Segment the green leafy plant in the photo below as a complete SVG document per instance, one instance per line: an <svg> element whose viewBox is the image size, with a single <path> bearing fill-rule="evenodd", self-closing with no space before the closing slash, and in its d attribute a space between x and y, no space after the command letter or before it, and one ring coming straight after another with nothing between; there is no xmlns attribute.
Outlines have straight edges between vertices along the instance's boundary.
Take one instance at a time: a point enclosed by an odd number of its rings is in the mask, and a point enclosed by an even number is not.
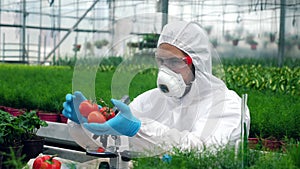
<svg viewBox="0 0 300 169"><path fill-rule="evenodd" d="M299 36L296 42L297 44L297 47L300 51L300 37Z"/></svg>
<svg viewBox="0 0 300 169"><path fill-rule="evenodd" d="M257 42L253 39L252 40L246 41L249 45L257 45L259 43Z"/></svg>
<svg viewBox="0 0 300 169"><path fill-rule="evenodd" d="M155 48L157 47L157 43L159 38L159 34L153 33L149 34L147 34L143 35L143 39L142 40L139 44L139 48L141 49L146 48Z"/></svg>
<svg viewBox="0 0 300 169"><path fill-rule="evenodd" d="M205 26L204 28L206 31L208 35L210 35L212 30L213 26L209 25L210 26Z"/></svg>
<svg viewBox="0 0 300 169"><path fill-rule="evenodd" d="M20 121L17 117L15 117L8 113L1 110L0 111L0 134L1 136L0 141L0 145L6 147L12 147L21 145L21 142L22 136L25 132L25 130L19 125Z"/></svg>
<svg viewBox="0 0 300 169"><path fill-rule="evenodd" d="M108 45L110 43L105 39L101 39L103 40L98 40L94 42L94 44L96 47L96 48L100 49L104 46Z"/></svg>
<svg viewBox="0 0 300 169"><path fill-rule="evenodd" d="M275 92L286 93L294 95L300 94L300 79L298 78L300 74L300 67L292 69L288 67L284 67L280 68L276 67L263 67L260 65L256 66L252 65L243 65L241 66L232 66L225 68L226 76L226 82L229 88L245 88L258 90L260 91L265 90L269 90Z"/></svg>
<svg viewBox="0 0 300 169"><path fill-rule="evenodd" d="M18 117L20 122L19 125L21 127L25 130L25 132L22 137L23 140L30 140L35 138L36 136L37 138L36 132L37 134L38 129L40 129L40 127L47 127L48 125L45 121L41 120L37 115L35 111L29 111L31 112L26 112L19 116Z"/></svg>
<svg viewBox="0 0 300 169"><path fill-rule="evenodd" d="M93 46L91 42L87 42L85 43L85 47L87 50L91 50L93 47Z"/></svg>
<svg viewBox="0 0 300 169"><path fill-rule="evenodd" d="M30 167L27 163L27 162L28 161L24 162L24 156L17 156L19 155L15 154L19 152L15 152L11 147L10 149L10 154L7 154L7 159L3 162L2 167L5 168L12 168L16 169L19 168L26 169L30 169ZM0 167L1 169L1 165Z"/></svg>
<svg viewBox="0 0 300 169"><path fill-rule="evenodd" d="M52 63L50 64L57 66L74 66L77 60L77 58L75 57L69 57L65 56L64 58L60 57L59 56L57 60L53 57Z"/></svg>
<svg viewBox="0 0 300 169"><path fill-rule="evenodd" d="M274 42L276 37L276 33L272 32L269 33L269 38L270 42Z"/></svg>
<svg viewBox="0 0 300 169"><path fill-rule="evenodd" d="M240 33L234 33L232 34L228 31L227 30L224 36L225 40L228 41L232 41L232 44L235 46L237 46L239 41L242 40L241 35Z"/></svg>
<svg viewBox="0 0 300 169"><path fill-rule="evenodd" d="M218 45L218 39L216 38L214 38L210 40L213 46L213 47L217 47Z"/></svg>
<svg viewBox="0 0 300 169"><path fill-rule="evenodd" d="M264 152L260 151L252 150L246 148L245 151L241 151L241 149L236 150L232 147L229 146L224 148L217 148L213 150L207 149L199 150L195 149L187 150L181 150L175 147L171 154L172 158L171 162L164 162L160 156L149 157L141 158L137 158L133 159L134 169L151 169L155 168L160 169L167 169L171 168L174 169L207 168L219 168L238 169L242 168L249 169L258 169L265 168L269 169L278 168L288 168L293 169L298 167L291 159L288 154L284 154L275 152Z"/></svg>
<svg viewBox="0 0 300 169"><path fill-rule="evenodd" d="M287 136L295 139L300 137L300 126L297 122L299 119L300 100L299 95L300 88L299 75L300 70L299 65L299 60L287 60L287 66L280 68L275 66L271 60L241 59L228 59L222 61L224 64L225 77L224 81L229 88L235 91L239 94L248 93L249 97L248 105L251 113L251 128L250 133L252 138L258 136L265 138L272 136L279 140ZM0 105L18 108L25 108L28 110L33 110L37 109L49 112L61 112L63 108L62 104L65 100L65 95L72 92L72 87L73 69L65 66L47 66L49 67L0 64L0 79L1 83L0 94ZM117 70L115 66L104 63L97 72L95 81L96 91L95 95L106 100L110 100L111 96L111 79L117 71L121 71L140 72L131 80L129 91L129 95L131 99L148 90L156 87L157 68L151 69L145 65L137 64L120 67ZM141 63L148 63L148 60L146 60ZM141 59L141 57L137 57L136 60Z"/></svg>

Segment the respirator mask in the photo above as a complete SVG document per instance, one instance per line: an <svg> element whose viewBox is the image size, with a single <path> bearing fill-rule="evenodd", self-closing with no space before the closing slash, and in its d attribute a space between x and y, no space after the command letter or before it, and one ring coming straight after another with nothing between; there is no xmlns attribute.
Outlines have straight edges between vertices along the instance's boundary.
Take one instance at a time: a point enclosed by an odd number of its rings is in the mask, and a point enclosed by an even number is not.
<svg viewBox="0 0 300 169"><path fill-rule="evenodd" d="M169 68L165 66L161 66L159 69L157 81L157 86L160 90L162 92L167 96L171 97L180 98L184 95L187 86L185 83L183 78L181 74L178 74L171 70Z"/></svg>

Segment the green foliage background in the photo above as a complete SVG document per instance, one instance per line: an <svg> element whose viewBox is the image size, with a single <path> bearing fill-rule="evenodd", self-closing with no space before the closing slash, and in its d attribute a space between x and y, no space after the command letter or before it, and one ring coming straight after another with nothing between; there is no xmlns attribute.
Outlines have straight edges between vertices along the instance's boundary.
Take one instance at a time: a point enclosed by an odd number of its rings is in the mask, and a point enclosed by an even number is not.
<svg viewBox="0 0 300 169"><path fill-rule="evenodd" d="M251 122L250 137L274 137L278 139L282 139L286 137L299 140L300 136L300 66L292 66L279 68L271 65L253 64L255 65L243 64L248 62L244 60L242 61L235 61L224 64L225 77L225 81L229 89L235 90L240 95L247 93L249 96L248 104L251 114ZM25 108L29 110L38 109L46 111L60 113L62 110L62 104L65 100L65 95L72 92L73 67L69 65L67 66L36 66L18 65L0 64L0 105L8 106L16 108ZM103 98L108 104L111 97L111 82L116 66L121 62L117 57L107 65L103 64L99 66L96 78L95 87L97 100ZM131 82L129 92L130 97L132 99L141 93L150 89L156 87L156 70L149 69L137 74ZM139 69L138 65L131 65L125 69Z"/></svg>

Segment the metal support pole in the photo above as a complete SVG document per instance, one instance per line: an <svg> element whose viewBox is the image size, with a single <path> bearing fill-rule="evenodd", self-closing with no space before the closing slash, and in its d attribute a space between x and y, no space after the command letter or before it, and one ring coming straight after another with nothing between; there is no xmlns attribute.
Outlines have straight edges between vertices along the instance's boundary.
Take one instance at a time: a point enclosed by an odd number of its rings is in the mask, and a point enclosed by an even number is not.
<svg viewBox="0 0 300 169"><path fill-rule="evenodd" d="M76 32L75 40L74 44L75 48L74 46L75 51L74 49L74 54L75 60L77 58L77 54L78 50L77 51L78 39L78 32ZM79 14L79 0L77 0L76 3L76 17L78 20Z"/></svg>
<svg viewBox="0 0 300 169"><path fill-rule="evenodd" d="M22 12L23 12L22 29L22 62L25 63L26 51L26 14L27 16L26 11L26 0L23 0L23 8Z"/></svg>
<svg viewBox="0 0 300 169"><path fill-rule="evenodd" d="M285 14L286 0L281 0L280 11L280 24L279 37L278 54L278 66L281 67L283 66L283 62L285 50Z"/></svg>
<svg viewBox="0 0 300 169"><path fill-rule="evenodd" d="M38 38L38 57L37 64L40 64L41 60L41 33Z"/></svg>
<svg viewBox="0 0 300 169"><path fill-rule="evenodd" d="M55 48L56 44L56 30L55 32L56 24L56 19L55 8L53 4L52 5L52 27L55 29L51 30L51 36L53 39L53 45ZM53 55L53 59L55 62L56 58L56 51L54 51Z"/></svg>
<svg viewBox="0 0 300 169"><path fill-rule="evenodd" d="M85 36L83 48L84 52L84 58L86 58L87 52L87 47L86 49L87 43L87 38Z"/></svg>
<svg viewBox="0 0 300 169"><path fill-rule="evenodd" d="M3 33L3 37L1 38L3 38L2 43L2 60L4 63L5 59L5 33Z"/></svg>
<svg viewBox="0 0 300 169"><path fill-rule="evenodd" d="M30 48L29 50L30 46L30 44L29 33L27 36L27 50L24 52L26 52L26 56L25 54L27 61L28 65L29 63L29 54Z"/></svg>
<svg viewBox="0 0 300 169"><path fill-rule="evenodd" d="M59 4L58 11L59 9L58 13L59 17L58 15L58 21L57 19L58 23L58 30L59 28L57 36L58 40L59 41L60 41L61 33L60 28L61 30L61 6L62 8L61 4L61 0L59 0ZM58 48L58 52L57 53L60 58L60 52L61 54L60 49L61 48Z"/></svg>
<svg viewBox="0 0 300 169"><path fill-rule="evenodd" d="M76 35L74 42L74 48L73 46L74 53L75 60L77 57L77 51L78 53L77 44L78 46L77 42L78 44L77 40L78 42L77 37Z"/></svg>
<svg viewBox="0 0 300 169"><path fill-rule="evenodd" d="M204 2L206 1L202 1L201 4L201 11L200 22L203 26L204 25L203 22L203 16L204 6Z"/></svg>
<svg viewBox="0 0 300 169"><path fill-rule="evenodd" d="M47 36L44 36L44 54L43 63L47 62L46 61L46 54L47 40ZM41 64L42 64L42 63L41 62Z"/></svg>
<svg viewBox="0 0 300 169"><path fill-rule="evenodd" d="M49 59L49 58L56 50L64 41L70 34L71 33L75 30L73 29L76 29L79 24L84 18L88 13L89 11L93 9L96 4L97 4L99 0L95 0L94 2L80 18L72 27L72 28L69 29L67 33L63 36L61 40L52 50L46 57L44 62Z"/></svg>
<svg viewBox="0 0 300 169"><path fill-rule="evenodd" d="M0 23L2 23L2 14L1 16L2 12L1 10L0 13ZM0 28L0 48L1 46L1 33L2 35L1 30L1 25ZM0 1L0 9L2 9L2 1ZM3 42L2 41L2 43L3 43Z"/></svg>
<svg viewBox="0 0 300 169"><path fill-rule="evenodd" d="M42 29L39 30L38 45L38 64L40 64L41 58L40 60L41 56L41 43L42 33ZM39 26L42 27L42 15L39 15ZM42 13L42 1L40 1L40 13Z"/></svg>
<svg viewBox="0 0 300 169"><path fill-rule="evenodd" d="M241 168L243 169L246 161L247 161L246 154L247 150L245 148L245 144L247 144L247 140L248 140L247 136L248 136L246 123L245 121L245 117L247 104L248 96L247 94L243 94L242 97L241 114L241 144L240 149L241 147L242 164Z"/></svg>
<svg viewBox="0 0 300 169"><path fill-rule="evenodd" d="M115 27L114 29L115 21L115 0L110 0L109 3L109 15L110 27L111 39L112 43L110 43L110 48L113 49L109 51L111 52L110 55L113 56L115 54L114 43L113 43L115 39Z"/></svg>
<svg viewBox="0 0 300 169"><path fill-rule="evenodd" d="M162 0L162 14L163 12L162 21L162 29L164 25L165 26L168 22L168 0Z"/></svg>
<svg viewBox="0 0 300 169"><path fill-rule="evenodd" d="M223 7L222 8L222 37L224 37L225 33L225 17L226 5L226 1L224 0L222 0Z"/></svg>
<svg viewBox="0 0 300 169"><path fill-rule="evenodd" d="M157 12L161 12L162 14L162 25L161 29L163 29L163 28L168 22L168 0L158 0L156 4L156 10Z"/></svg>

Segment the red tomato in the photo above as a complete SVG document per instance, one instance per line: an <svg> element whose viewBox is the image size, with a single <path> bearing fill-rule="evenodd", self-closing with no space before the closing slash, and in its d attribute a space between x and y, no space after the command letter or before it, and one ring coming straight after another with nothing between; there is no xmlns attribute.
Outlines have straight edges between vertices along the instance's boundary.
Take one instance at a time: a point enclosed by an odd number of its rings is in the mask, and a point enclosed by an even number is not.
<svg viewBox="0 0 300 169"><path fill-rule="evenodd" d="M88 123L104 123L106 120L106 118L98 111L92 111L88 116Z"/></svg>
<svg viewBox="0 0 300 169"><path fill-rule="evenodd" d="M82 102L81 103L79 106L79 110L81 114L85 117L87 117L89 114L90 113L94 111L98 111L99 109L97 104L96 103L92 103L92 101L88 100L86 100Z"/></svg>
<svg viewBox="0 0 300 169"><path fill-rule="evenodd" d="M106 119L107 121L109 114L108 107L103 107L99 110L100 112Z"/></svg>
<svg viewBox="0 0 300 169"><path fill-rule="evenodd" d="M108 120L114 117L115 117L115 113L112 108L106 107L107 106L103 107L100 109L100 113L107 119L105 120Z"/></svg>
<svg viewBox="0 0 300 169"><path fill-rule="evenodd" d="M108 107L105 106L103 107L99 110L101 114L102 113L103 113L108 111Z"/></svg>
<svg viewBox="0 0 300 169"><path fill-rule="evenodd" d="M111 119L115 117L115 112L111 109L109 116L108 116L107 120Z"/></svg>
<svg viewBox="0 0 300 169"><path fill-rule="evenodd" d="M103 147L99 147L97 150L97 152L101 153L105 152L105 149Z"/></svg>

